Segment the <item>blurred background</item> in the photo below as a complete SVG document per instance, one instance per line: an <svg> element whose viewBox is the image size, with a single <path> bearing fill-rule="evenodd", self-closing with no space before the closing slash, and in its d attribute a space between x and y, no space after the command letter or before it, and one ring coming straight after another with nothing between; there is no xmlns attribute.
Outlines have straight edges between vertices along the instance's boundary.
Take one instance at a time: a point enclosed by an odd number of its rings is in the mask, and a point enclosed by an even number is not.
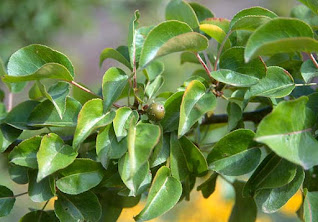
<svg viewBox="0 0 318 222"><path fill-rule="evenodd" d="M0 0L0 57L6 63L10 55L21 47L34 43L45 44L67 55L74 64L77 82L83 83L97 92L103 75L106 69L118 64L110 60L105 61L102 69L98 66L100 52L107 47L115 48L121 45L125 45L127 41L128 26L134 11L139 8L141 14L140 26L159 23L164 20L164 11L169 0L54 0ZM190 202L183 202L168 213L155 221L227 221L231 212L235 197L233 189L223 181L218 180L216 192L209 198L205 200L199 192L193 191ZM292 8L297 4L296 0L192 0L204 5L213 11L216 17L231 19L239 10L253 6L263 6L282 16L288 16ZM194 71L193 65L187 65L179 66L180 62L178 53L164 58L166 71L164 75L170 79L162 90L169 90L174 91ZM301 204L301 197L298 193L284 208L277 213L270 215L259 214L258 221L298 221L295 212ZM43 204L34 204L25 196L18 198L11 215L0 219L4 222L11 222L18 221L28 210L28 206L35 208L41 208ZM4 155L0 155L0 184L10 187L16 193L21 193L27 190L27 186L17 185L8 179L7 159ZM133 221L132 217L142 209L142 203L131 209L124 209L118 221ZM216 139L226 133L226 126L220 125L216 134ZM16 94L14 102L21 100L27 93ZM52 204L47 208L53 208Z"/></svg>

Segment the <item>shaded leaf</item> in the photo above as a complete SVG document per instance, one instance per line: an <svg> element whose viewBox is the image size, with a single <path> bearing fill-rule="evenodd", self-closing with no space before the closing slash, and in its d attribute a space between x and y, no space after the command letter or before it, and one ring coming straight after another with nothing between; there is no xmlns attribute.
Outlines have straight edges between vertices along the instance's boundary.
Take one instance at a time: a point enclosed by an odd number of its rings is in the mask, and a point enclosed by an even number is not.
<svg viewBox="0 0 318 222"><path fill-rule="evenodd" d="M47 212L40 210L35 210L37 211L32 211L24 215L19 221L20 222L44 222L51 221L49 215L48 216Z"/></svg>
<svg viewBox="0 0 318 222"><path fill-rule="evenodd" d="M36 170L29 170L28 173L29 182L28 189L28 194L30 198L33 202L43 202L49 200L53 197L55 196L55 181L53 177L48 177L44 179L39 182L37 182L37 174L38 174Z"/></svg>
<svg viewBox="0 0 318 222"><path fill-rule="evenodd" d="M170 138L170 163L171 175L180 181L185 181L190 172L187 165L187 161L185 155L183 151L180 143L176 134L176 133L172 132Z"/></svg>
<svg viewBox="0 0 318 222"><path fill-rule="evenodd" d="M216 98L212 92L207 90L203 84L197 80L194 80L189 83L183 96L182 101L180 108L180 115L178 131L178 136L179 138L189 131L192 126L206 113L213 110L216 105Z"/></svg>
<svg viewBox="0 0 318 222"><path fill-rule="evenodd" d="M5 151L9 146L11 144L19 137L23 130L17 129L9 125L5 124L1 124L0 127L0 143L1 141L0 153Z"/></svg>
<svg viewBox="0 0 318 222"><path fill-rule="evenodd" d="M39 149L42 137L40 136L35 136L30 138L23 141L13 149L10 153L8 157L11 163L13 163L20 166L24 166L30 168L36 169L38 168L37 157L36 155Z"/></svg>
<svg viewBox="0 0 318 222"><path fill-rule="evenodd" d="M128 77L125 72L118 68L116 68L112 67L105 72L103 79L102 87L103 99L104 112L107 112L110 108L113 102L115 102L122 92L128 82Z"/></svg>
<svg viewBox="0 0 318 222"><path fill-rule="evenodd" d="M3 217L9 214L11 211L14 205L16 199L14 196L13 192L8 188L4 186L0 185L0 217Z"/></svg>
<svg viewBox="0 0 318 222"><path fill-rule="evenodd" d="M315 148L318 146L318 142L313 136L311 132L315 121L315 114L309 109L305 107L308 100L308 97L301 97L295 100L280 102L273 111L262 120L258 127L255 139L256 141L264 143L270 147L276 154L292 162L300 165L307 169L308 169L315 165L318 165L318 150Z"/></svg>
<svg viewBox="0 0 318 222"><path fill-rule="evenodd" d="M164 71L164 64L162 62L158 61L152 61L144 70L144 71L146 78L150 81L154 80L157 76L161 75Z"/></svg>
<svg viewBox="0 0 318 222"><path fill-rule="evenodd" d="M160 75L156 77L153 81L154 82L152 82L146 86L145 91L145 92L149 99L154 97L158 92L160 90L164 83L164 79L163 76Z"/></svg>
<svg viewBox="0 0 318 222"><path fill-rule="evenodd" d="M213 193L215 189L216 182L218 174L216 173L212 173L212 175L204 182L197 187L197 191L201 191L202 194L204 198L209 198Z"/></svg>
<svg viewBox="0 0 318 222"><path fill-rule="evenodd" d="M118 141L120 141L125 137L127 136L128 130L130 125L130 121L134 118L134 124L136 124L139 117L138 114L138 112L134 110L135 111L132 110L128 107L122 107L116 110L116 115L113 121L113 125L116 136Z"/></svg>
<svg viewBox="0 0 318 222"><path fill-rule="evenodd" d="M131 70L132 70L129 60L128 62L124 55L122 55L119 51L112 48L106 48L101 52L100 57L99 66L101 66L106 59L110 59L110 58L115 60L121 63L127 67Z"/></svg>
<svg viewBox="0 0 318 222"><path fill-rule="evenodd" d="M163 163L168 159L170 151L170 135L161 133L160 141L158 143L154 148L151 157L149 158L150 168L155 167ZM161 127L161 131L162 133L162 129Z"/></svg>
<svg viewBox="0 0 318 222"><path fill-rule="evenodd" d="M73 147L65 144L63 140L57 135L53 133L50 133L42 138L40 148L37 154L37 160L39 167L39 171L37 177L38 182L47 176L57 171L66 167L72 163L75 159L77 155L77 152L73 150Z"/></svg>
<svg viewBox="0 0 318 222"><path fill-rule="evenodd" d="M163 214L168 211L178 202L182 192L182 187L180 182L176 179L170 175L170 169L164 166L158 170L151 187L147 200L146 204L144 208L135 218L135 220L140 221L149 220L157 217Z"/></svg>
<svg viewBox="0 0 318 222"><path fill-rule="evenodd" d="M189 2L188 4L191 6L195 13L197 17L197 18L199 21L200 22L208 18L213 18L214 16L213 11L212 13L209 9L202 5L196 2Z"/></svg>
<svg viewBox="0 0 318 222"><path fill-rule="evenodd" d="M74 136L73 142L73 146L74 148L78 148L78 147L92 132L101 127L108 125L113 120L115 116L115 112L111 111L106 113L103 112L103 101L100 99L92 99L85 103L80 112L78 116L77 125Z"/></svg>
<svg viewBox="0 0 318 222"><path fill-rule="evenodd" d="M9 169L8 169L11 180L18 184L27 184L28 182L28 168L13 164L9 164Z"/></svg>
<svg viewBox="0 0 318 222"><path fill-rule="evenodd" d="M310 26L300 20L296 19L288 18L277 18L273 19L260 27L251 35L246 45L245 56L245 61L248 61L260 55L271 55L279 53L300 52L307 52L318 51L318 42L313 37L313 32ZM268 35L269 32L272 35Z"/></svg>
<svg viewBox="0 0 318 222"><path fill-rule="evenodd" d="M301 2L311 9L314 13L318 14L318 3L314 0L298 0Z"/></svg>
<svg viewBox="0 0 318 222"><path fill-rule="evenodd" d="M103 174L103 168L101 164L92 160L88 159L76 159L73 163L66 168L60 171L61 177L56 181L56 185L58 189L65 193L73 195L79 194L89 190L94 187L98 185L102 180L104 175Z"/></svg>
<svg viewBox="0 0 318 222"><path fill-rule="evenodd" d="M64 194L60 192L58 194L58 198L54 204L54 211L58 218L62 222L72 222L83 221L85 220L94 222L98 221L101 216L101 206L96 195L93 192L89 191L78 195L70 195Z"/></svg>
<svg viewBox="0 0 318 222"><path fill-rule="evenodd" d="M304 62L301 66L301 74L306 83L310 82L310 81L313 77L317 77L318 75L318 69L311 60L308 60Z"/></svg>
<svg viewBox="0 0 318 222"><path fill-rule="evenodd" d="M141 67L144 67L150 63L154 59L171 53L183 51L192 51L196 52L204 50L208 47L208 40L202 35L198 33L192 32L192 29L186 24L182 22L176 21L166 21L153 28L148 35L145 40L143 48L141 52L140 59L139 63Z"/></svg>

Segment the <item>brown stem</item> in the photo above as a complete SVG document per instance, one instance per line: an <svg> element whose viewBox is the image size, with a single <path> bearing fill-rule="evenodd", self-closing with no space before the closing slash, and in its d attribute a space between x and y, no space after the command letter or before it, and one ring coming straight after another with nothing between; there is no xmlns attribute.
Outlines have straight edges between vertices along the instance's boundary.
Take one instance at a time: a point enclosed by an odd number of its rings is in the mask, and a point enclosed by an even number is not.
<svg viewBox="0 0 318 222"><path fill-rule="evenodd" d="M90 90L74 81L72 81L68 82L75 86L84 91L90 94L99 98L101 98L101 97Z"/></svg>
<svg viewBox="0 0 318 222"><path fill-rule="evenodd" d="M267 71L267 66L265 62L262 58L263 57L259 56L260 61L262 62L265 68L266 73Z"/></svg>
<svg viewBox="0 0 318 222"><path fill-rule="evenodd" d="M205 70L209 77L212 83L214 82L214 81L213 77L212 77L210 72L207 66L200 56L199 53L197 53L195 54L197 58Z"/></svg>
<svg viewBox="0 0 318 222"><path fill-rule="evenodd" d="M14 198L28 194L28 192L24 192L13 196L12 198Z"/></svg>
<svg viewBox="0 0 318 222"><path fill-rule="evenodd" d="M11 111L11 110L13 106L13 94L14 93L10 92L8 94L8 103L7 110L8 112Z"/></svg>
<svg viewBox="0 0 318 222"><path fill-rule="evenodd" d="M314 54L308 54L310 58L316 67L317 68L318 68L318 64L316 60L313 55Z"/></svg>
<svg viewBox="0 0 318 222"><path fill-rule="evenodd" d="M260 109L251 112L247 112L243 113L243 115L242 119L245 121L251 121L255 123L259 123L264 117L272 111L272 107L268 107ZM227 123L228 121L228 115L226 114L220 114L216 115L212 115L211 117L207 117L203 120L202 125L205 125L219 123Z"/></svg>
<svg viewBox="0 0 318 222"><path fill-rule="evenodd" d="M222 52L227 39L228 39L230 35L231 35L233 31L229 31L223 40L223 42L222 42L217 54L217 55L214 66L214 71L218 70L217 69L217 65Z"/></svg>

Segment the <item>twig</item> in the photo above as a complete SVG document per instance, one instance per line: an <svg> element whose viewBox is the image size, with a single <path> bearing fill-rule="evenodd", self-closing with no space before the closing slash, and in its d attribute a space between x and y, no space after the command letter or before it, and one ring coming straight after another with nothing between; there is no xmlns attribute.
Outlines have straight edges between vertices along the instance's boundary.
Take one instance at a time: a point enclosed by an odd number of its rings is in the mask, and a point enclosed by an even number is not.
<svg viewBox="0 0 318 222"><path fill-rule="evenodd" d="M255 123L259 123L264 117L272 111L272 107L268 107L261 109L250 112L244 112L242 117L243 121L251 121ZM228 121L228 115L226 114L220 114L216 115L212 115L211 117L207 117L202 121L202 125L212 124L219 123L227 123Z"/></svg>
<svg viewBox="0 0 318 222"><path fill-rule="evenodd" d="M11 111L11 110L13 106L13 94L14 93L10 92L8 94L8 104L7 108L8 112Z"/></svg>
<svg viewBox="0 0 318 222"><path fill-rule="evenodd" d="M316 60L313 55L314 54L308 54L310 58L318 70L318 64Z"/></svg>
<svg viewBox="0 0 318 222"><path fill-rule="evenodd" d="M196 56L199 61L205 70L209 77L212 83L214 82L214 80L207 66L200 56L199 53L195 53Z"/></svg>
<svg viewBox="0 0 318 222"><path fill-rule="evenodd" d="M42 210L43 212L49 202L51 200L46 201L46 202L42 208Z"/></svg>
<svg viewBox="0 0 318 222"><path fill-rule="evenodd" d="M218 51L214 66L214 71L218 70L217 69L217 65L223 49L226 42L226 41L232 33L234 31L229 31L223 40L223 41Z"/></svg>
<svg viewBox="0 0 318 222"><path fill-rule="evenodd" d="M28 192L24 192L13 196L11 197L14 198L28 194Z"/></svg>
<svg viewBox="0 0 318 222"><path fill-rule="evenodd" d="M296 87L307 86L313 86L318 85L318 83L306 83L304 84L295 84Z"/></svg>
<svg viewBox="0 0 318 222"><path fill-rule="evenodd" d="M262 58L261 56L258 56L260 60L263 64L265 68L266 73L267 71L267 66L265 62Z"/></svg>
<svg viewBox="0 0 318 222"><path fill-rule="evenodd" d="M72 81L68 82L75 86L84 91L96 97L101 98L102 98L102 97L96 94L89 89L81 85L74 81Z"/></svg>

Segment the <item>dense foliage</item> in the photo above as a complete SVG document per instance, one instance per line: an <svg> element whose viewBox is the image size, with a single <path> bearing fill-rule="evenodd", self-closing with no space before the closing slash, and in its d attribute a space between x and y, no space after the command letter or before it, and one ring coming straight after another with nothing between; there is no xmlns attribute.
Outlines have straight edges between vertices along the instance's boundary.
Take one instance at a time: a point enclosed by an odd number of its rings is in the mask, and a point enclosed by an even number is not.
<svg viewBox="0 0 318 222"><path fill-rule="evenodd" d="M188 200L190 192L195 188L197 177L207 178L197 188L206 199L214 192L216 179L220 177L235 188L236 200L229 221L256 221L258 208L266 213L277 212L300 188L304 199L297 216L305 221L318 221L318 143L317 139L318 93L312 88L317 84L311 80L318 75L318 65L314 53L318 51L317 29L318 5L315 0L307 0L292 10L292 18L282 18L265 8L255 7L240 11L230 20L214 17L213 13L202 5L173 0L166 7L166 21L154 26L138 27L139 11L135 12L129 27L128 44L115 49L107 48L101 52L100 65L107 59L117 60L122 68L112 67L106 71L101 83L101 93L97 94L75 81L75 73L72 63L64 54L42 45L30 45L15 52L10 58L6 67L2 63L0 71L2 80L10 90L8 108L1 104L0 151L8 155L10 176L17 184L28 184L28 195L33 202L46 202L55 197L54 211L34 210L24 216L20 221L115 221L123 208L128 208L137 205L142 195L146 196L145 208L133 219L140 221L156 218L173 208L179 201ZM190 63L203 65L174 92L162 92L164 64L157 58L176 52L181 52L181 63ZM0 217L9 214L19 194L14 194L8 187L0 186ZM28 82L32 83L29 93L29 99L10 109L10 94L24 91ZM215 141L211 139L219 123L227 123L228 133ZM226 100L226 114L213 114L221 100Z"/></svg>

